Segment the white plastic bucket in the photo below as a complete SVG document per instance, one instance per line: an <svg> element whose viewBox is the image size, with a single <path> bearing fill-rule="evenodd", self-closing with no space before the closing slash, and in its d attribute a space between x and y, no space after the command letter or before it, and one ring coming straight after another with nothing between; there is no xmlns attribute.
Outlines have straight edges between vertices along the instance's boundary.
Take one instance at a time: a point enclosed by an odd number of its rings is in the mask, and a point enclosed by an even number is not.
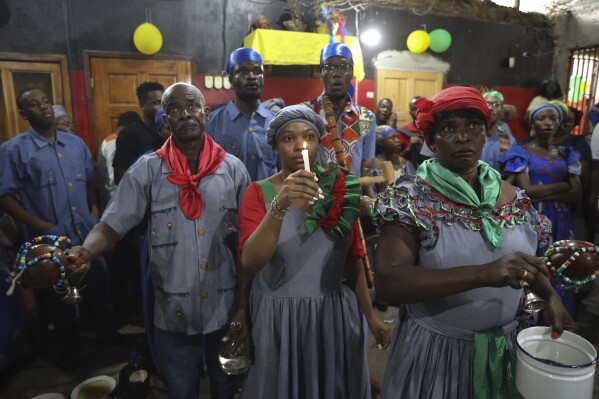
<svg viewBox="0 0 599 399"><path fill-rule="evenodd" d="M566 331L557 339L551 339L551 327L531 327L520 332L517 337L516 387L526 399L561 399L566 398L591 399L593 392L595 365L597 358L597 352L593 345L580 336Z"/></svg>

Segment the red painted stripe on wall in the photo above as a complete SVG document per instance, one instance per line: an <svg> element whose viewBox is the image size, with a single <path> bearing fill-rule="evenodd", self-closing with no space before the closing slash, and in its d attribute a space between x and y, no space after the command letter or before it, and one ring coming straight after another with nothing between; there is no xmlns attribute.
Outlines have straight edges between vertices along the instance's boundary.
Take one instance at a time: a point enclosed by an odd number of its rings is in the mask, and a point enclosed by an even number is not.
<svg viewBox="0 0 599 399"><path fill-rule="evenodd" d="M86 143L91 150L94 155L96 150L93 146L92 136L88 106L88 102L85 85L85 75L83 70L70 70L71 91L73 104L74 120L76 121L77 133Z"/></svg>

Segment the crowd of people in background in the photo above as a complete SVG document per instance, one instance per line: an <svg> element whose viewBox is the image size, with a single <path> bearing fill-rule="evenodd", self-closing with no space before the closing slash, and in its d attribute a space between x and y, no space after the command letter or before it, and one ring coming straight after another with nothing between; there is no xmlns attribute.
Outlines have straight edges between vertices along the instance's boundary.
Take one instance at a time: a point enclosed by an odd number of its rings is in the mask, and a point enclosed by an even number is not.
<svg viewBox="0 0 599 399"><path fill-rule="evenodd" d="M491 339L510 349L518 332L537 322L520 311L521 279L549 304L542 320L558 334L567 329L591 334L599 316L599 285L585 288L577 295L552 288L546 266L539 259L548 243L568 238L595 242L599 187L599 123L590 137L571 134L582 121L581 112L565 103L557 80L546 78L522 118L530 135L517 143L506 118L506 97L495 88L450 87L428 99L417 95L408 102L410 121L400 126L391 98L382 98L371 111L350 96L354 57L347 46L335 42L322 48L319 68L324 92L318 97L286 108L279 99L261 102L265 68L260 54L247 47L231 52L226 70L235 98L211 113L199 88L179 82L166 88L156 82L144 82L136 89L140 110L120 114L115 132L106 132L95 161L63 106L51 104L45 92L31 87L18 95L17 106L31 129L0 145L0 235L5 263L10 263L11 247L40 235L69 236L79 267L67 276L87 289L89 300L83 310L99 340L115 340L124 324L143 320L151 357L172 398L197 398L200 370L207 368L212 398L234 398L240 380L220 370L219 345L235 338L253 360L241 394L243 398L371 398L379 394L378 383L370 379L365 355L366 325L381 350L392 345L381 393L384 398L419 397L486 397L490 385L473 364L497 362L499 368L510 359L481 359L479 344ZM40 330L60 347L59 367L72 370L79 363L72 306L62 304L52 288L33 290L42 318ZM393 335L373 310L373 305L401 307ZM360 176L382 176L385 162L392 164L394 184L360 184ZM377 229L378 244L366 247L358 218L369 218ZM375 263L375 297L369 292L367 263ZM0 369L9 363L7 344L3 343ZM510 396L515 388L508 380L498 394Z"/></svg>

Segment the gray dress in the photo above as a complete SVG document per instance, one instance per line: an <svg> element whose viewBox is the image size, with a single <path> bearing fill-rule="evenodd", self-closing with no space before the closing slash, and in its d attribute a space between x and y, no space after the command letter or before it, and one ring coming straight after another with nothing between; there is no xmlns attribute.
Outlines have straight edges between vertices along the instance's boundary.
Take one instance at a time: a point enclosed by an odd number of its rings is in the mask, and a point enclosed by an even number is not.
<svg viewBox="0 0 599 399"><path fill-rule="evenodd" d="M404 306L395 329L382 389L382 397L386 399L407 398L475 398L472 376L474 333L502 327L510 344L521 329L530 325L533 321L524 319L519 312L523 292L509 287L500 288L484 287L439 299ZM431 192L430 186L419 180L415 182L400 179L379 198L374 208L374 221L380 227L387 223L395 223L420 235L418 266L434 269L443 269L470 264L484 264L518 250L534 256L537 246L544 246L551 230L549 221L537 213L521 189L517 191L517 198L513 203L495 208L494 217L504 221L503 242L499 248L492 247L482 234L480 214L475 209L450 202Z"/></svg>
<svg viewBox="0 0 599 399"><path fill-rule="evenodd" d="M251 292L252 337L254 342L255 362L252 366L242 392L242 398L269 399L354 399L370 398L369 376L365 353L365 339L361 315L354 293L341 283L344 266L349 249L349 237L337 240L327 235L319 227L309 236L303 224L306 214L293 206L284 219L276 250L271 260L255 275Z"/></svg>

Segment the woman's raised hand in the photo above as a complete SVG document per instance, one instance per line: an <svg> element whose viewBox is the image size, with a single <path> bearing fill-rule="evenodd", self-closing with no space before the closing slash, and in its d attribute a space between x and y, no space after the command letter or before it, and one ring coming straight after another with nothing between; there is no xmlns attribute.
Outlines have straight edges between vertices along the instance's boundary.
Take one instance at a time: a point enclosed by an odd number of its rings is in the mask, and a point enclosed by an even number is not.
<svg viewBox="0 0 599 399"><path fill-rule="evenodd" d="M294 200L301 199L312 201L316 201L323 198L322 192L317 183L318 180L315 173L302 169L291 174L284 179L282 186L276 197L276 201L278 206L283 209L288 209Z"/></svg>
<svg viewBox="0 0 599 399"><path fill-rule="evenodd" d="M511 253L485 265L484 280L486 286L497 287L503 287L508 285L516 289L521 288L520 281L524 281L530 285L535 280L537 273L541 273L548 277L549 272L542 258L527 254L518 251Z"/></svg>

